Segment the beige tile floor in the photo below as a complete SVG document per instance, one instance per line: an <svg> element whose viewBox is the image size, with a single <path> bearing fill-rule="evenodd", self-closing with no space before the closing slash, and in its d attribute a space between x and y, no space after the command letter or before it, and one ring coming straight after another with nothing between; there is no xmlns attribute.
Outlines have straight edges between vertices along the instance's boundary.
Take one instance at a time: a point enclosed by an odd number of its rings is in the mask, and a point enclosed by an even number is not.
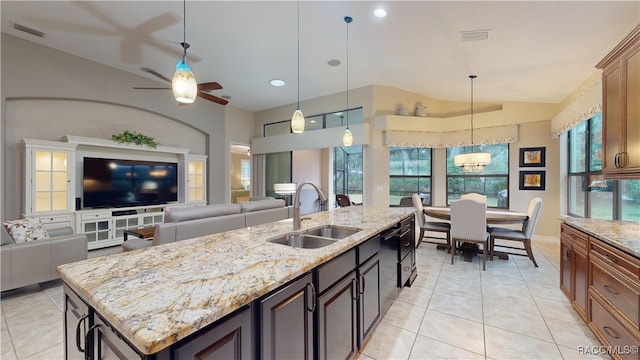
<svg viewBox="0 0 640 360"><path fill-rule="evenodd" d="M596 346L600 344L576 313L558 288L559 271L558 238L535 238L533 251L540 266L537 270L527 258L511 256L509 260L496 260L487 263L487 271L481 271L481 258L475 258L471 264L457 257L455 265L450 265L450 257L432 244L423 244L417 250L418 277L411 288L405 288L389 310L365 347L357 357L362 360L375 359L575 359L587 358L578 352L578 347ZM2 293L0 359L63 359L62 290L59 281ZM119 251L118 247L90 252L92 257Z"/></svg>

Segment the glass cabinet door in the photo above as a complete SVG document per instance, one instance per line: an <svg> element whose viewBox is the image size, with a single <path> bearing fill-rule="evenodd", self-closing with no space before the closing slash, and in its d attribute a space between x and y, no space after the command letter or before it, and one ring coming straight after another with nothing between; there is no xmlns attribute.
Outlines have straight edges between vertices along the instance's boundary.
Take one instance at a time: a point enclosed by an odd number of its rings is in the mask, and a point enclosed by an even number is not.
<svg viewBox="0 0 640 360"><path fill-rule="evenodd" d="M68 210L68 196L69 190L68 169L69 153L65 151L34 150L34 168L33 187L34 191L33 208L33 212L54 211L61 211Z"/></svg>
<svg viewBox="0 0 640 360"><path fill-rule="evenodd" d="M187 163L188 174L187 195L187 202L194 202L207 200L205 198L205 162L202 160L188 160Z"/></svg>

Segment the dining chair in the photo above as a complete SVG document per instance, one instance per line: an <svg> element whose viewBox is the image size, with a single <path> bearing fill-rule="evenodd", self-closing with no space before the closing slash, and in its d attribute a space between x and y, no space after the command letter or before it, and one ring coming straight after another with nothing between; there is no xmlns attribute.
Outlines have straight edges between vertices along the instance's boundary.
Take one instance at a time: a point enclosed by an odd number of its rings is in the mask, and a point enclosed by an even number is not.
<svg viewBox="0 0 640 360"><path fill-rule="evenodd" d="M353 204L348 196L343 194L335 194L336 202L337 203L339 207L345 207L353 205Z"/></svg>
<svg viewBox="0 0 640 360"><path fill-rule="evenodd" d="M404 207L409 207L413 206L413 201L412 197L403 197L400 199L399 206Z"/></svg>
<svg viewBox="0 0 640 360"><path fill-rule="evenodd" d="M452 247L451 256L451 263L453 265L458 242L473 243L482 244L483 248L483 271L486 270L486 260L489 249L489 236L486 225L486 203L477 201L472 199L461 199L451 203L451 243Z"/></svg>
<svg viewBox="0 0 640 360"><path fill-rule="evenodd" d="M523 256L529 256L535 267L539 267L533 255L531 244L531 239L540 214L542 200L539 196L531 200L527 211L528 219L524 222L521 230L498 227L490 227L490 256L492 259L495 247L513 250L524 250L526 254L519 252L509 252L501 251L502 253ZM495 239L519 242L524 246L521 247L502 244L495 245Z"/></svg>
<svg viewBox="0 0 640 360"><path fill-rule="evenodd" d="M481 202L487 203L487 197L488 196L477 193L468 193L460 196L461 199L470 199Z"/></svg>
<svg viewBox="0 0 640 360"><path fill-rule="evenodd" d="M431 239L440 241L429 241L425 240L425 242L443 245L442 239L444 240L448 249L451 249L450 234L451 224L447 222L426 221L426 217L423 210L422 200L418 194L413 194L412 197L413 204L416 210L415 214L420 228L419 238L416 247L418 247L424 238ZM446 237L429 236L425 236L425 232L435 232L444 233Z"/></svg>

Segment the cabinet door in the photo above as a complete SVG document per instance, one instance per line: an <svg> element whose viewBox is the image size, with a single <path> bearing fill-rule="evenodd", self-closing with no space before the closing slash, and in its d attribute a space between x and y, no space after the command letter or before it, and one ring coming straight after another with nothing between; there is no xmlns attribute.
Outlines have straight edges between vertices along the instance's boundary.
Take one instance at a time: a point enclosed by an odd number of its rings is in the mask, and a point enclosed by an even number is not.
<svg viewBox="0 0 640 360"><path fill-rule="evenodd" d="M260 301L260 349L261 359L313 359L313 315L315 303L315 291L313 285L312 275L310 273L302 278L279 290Z"/></svg>
<svg viewBox="0 0 640 360"><path fill-rule="evenodd" d="M123 340L120 335L115 332L98 316L94 316L95 328L93 331L93 339L94 343L93 354L93 359L102 360L127 360L142 359L142 356L135 351L132 347Z"/></svg>
<svg viewBox="0 0 640 360"><path fill-rule="evenodd" d="M70 360L80 360L85 359L85 353L86 347L84 335L87 333L89 327L91 326L90 321L89 307L71 290L65 284L64 289L64 297L65 301L64 306L64 327L65 359Z"/></svg>
<svg viewBox="0 0 640 360"><path fill-rule="evenodd" d="M71 166L73 162L72 152L64 149L44 148L27 148L27 178L29 183L27 185L27 196L28 202L25 208L25 212L29 214L34 214L46 212L67 211L72 211L74 195L72 184L72 175Z"/></svg>
<svg viewBox="0 0 640 360"><path fill-rule="evenodd" d="M206 201L206 158L189 158L186 160L187 170L187 177L186 200L187 203L202 202Z"/></svg>
<svg viewBox="0 0 640 360"><path fill-rule="evenodd" d="M317 312L318 332L318 359L348 359L354 356L357 351L357 343L356 339L357 329L356 321L357 313L357 307L356 298L358 289L356 276L353 270L347 277L333 286L318 298Z"/></svg>
<svg viewBox="0 0 640 360"><path fill-rule="evenodd" d="M616 172L619 165L619 155L621 147L620 140L622 116L621 107L622 103L621 86L621 69L618 62L603 71L603 99L604 131L604 147L605 151L604 156L603 171L609 170Z"/></svg>
<svg viewBox="0 0 640 360"><path fill-rule="evenodd" d="M625 161L625 168L634 169L634 171L640 172L640 81L640 45L623 58L625 73L624 85L625 93L625 110L624 117L626 120L624 123L625 127L623 133L626 134Z"/></svg>
<svg viewBox="0 0 640 360"><path fill-rule="evenodd" d="M564 236L561 236L560 257L560 288L567 298L571 301L573 300L573 296L571 290L572 277L571 279L573 262L572 261L572 247L571 244L573 243Z"/></svg>
<svg viewBox="0 0 640 360"><path fill-rule="evenodd" d="M251 349L252 335L251 309L247 306L237 312L220 324L198 336L184 344L177 347L170 358L175 359L193 359L206 360L223 359L227 360L238 359L253 359Z"/></svg>
<svg viewBox="0 0 640 360"><path fill-rule="evenodd" d="M358 347L362 348L366 338L369 336L374 327L381 317L380 271L380 258L377 254L363 265L359 267L357 272L359 281L358 315Z"/></svg>
<svg viewBox="0 0 640 360"><path fill-rule="evenodd" d="M587 285L588 287L587 278L588 265L587 258L587 252L579 247L575 245L573 253L574 273L573 278L574 284L573 305L584 320L586 321L587 293Z"/></svg>

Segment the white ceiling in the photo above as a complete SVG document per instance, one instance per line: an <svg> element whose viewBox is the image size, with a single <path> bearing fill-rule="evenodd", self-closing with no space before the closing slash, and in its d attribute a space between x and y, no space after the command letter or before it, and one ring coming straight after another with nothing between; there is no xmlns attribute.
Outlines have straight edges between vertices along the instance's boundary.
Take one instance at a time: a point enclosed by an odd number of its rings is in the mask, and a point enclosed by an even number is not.
<svg viewBox="0 0 640 360"><path fill-rule="evenodd" d="M640 0L628 1L470 1L300 1L300 96L302 100L344 91L347 87L347 26L343 19L347 15L355 19L349 26L349 60L348 85L351 89L373 84L387 85L441 99L467 101L469 97L469 73L479 75L474 84L474 100L486 101L560 102L595 71L594 65L640 22ZM198 58L189 61L199 82L218 81L224 88L213 92L215 96L230 95L230 105L252 111L257 111L297 102L296 1L187 1L186 6L186 40L191 46L188 53ZM170 78L180 56L183 33L183 1L41 1L4 1L0 3L2 31L56 49L156 80L153 76L141 71L139 67L149 67ZM489 40L466 42L461 41L461 32L490 29ZM15 30L15 22L36 29L47 34L40 38ZM383 19L376 18L371 14L377 6L385 8L389 15ZM284 79L288 84L281 88L272 87L268 81L274 78ZM332 59L342 60L342 65L333 68L326 63Z"/></svg>

